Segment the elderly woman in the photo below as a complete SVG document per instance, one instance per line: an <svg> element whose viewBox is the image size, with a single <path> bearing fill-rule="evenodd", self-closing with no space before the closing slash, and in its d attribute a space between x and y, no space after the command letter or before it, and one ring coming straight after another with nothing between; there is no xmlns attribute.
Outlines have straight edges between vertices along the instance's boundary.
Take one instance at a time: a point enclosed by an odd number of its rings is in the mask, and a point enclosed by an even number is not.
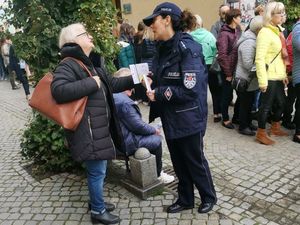
<svg viewBox="0 0 300 225"><path fill-rule="evenodd" d="M259 109L258 122L258 131L256 136L256 140L261 143L267 145L274 144L274 141L269 138L265 130L266 121L271 110L274 109L272 121L271 134L279 136L284 136L288 134L280 129L280 120L284 109L285 101L285 95L284 88L288 81L286 71L286 67L283 59L287 56L284 55L281 37L281 31L278 25L282 24L282 19L285 15L285 6L280 2L269 2L265 8L264 21L264 26L259 33L257 38L256 64L259 87L262 93L261 96L261 104ZM272 106L276 103L276 107Z"/></svg>
<svg viewBox="0 0 300 225"><path fill-rule="evenodd" d="M251 111L252 105L255 99L255 91L259 89L258 86L257 77L251 73L251 69L254 68L255 63L254 62L256 50L256 37L263 25L263 20L262 16L255 16L251 21L249 25L249 29L242 35L237 44L238 48L238 61L236 69L236 78L241 79L247 80L249 82L249 86L247 90L239 92L240 103L239 122L239 133L246 135L254 136L255 134L254 130L258 129L252 125L251 120Z"/></svg>
<svg viewBox="0 0 300 225"><path fill-rule="evenodd" d="M59 103L63 103L70 102L88 95L88 99L84 115L76 131L65 130L66 136L72 156L75 161L84 162L87 169L87 177L91 208L91 218L93 223L115 224L120 221L119 217L109 213L114 209L114 205L108 203L104 203L103 194L103 186L106 173L107 160L116 158L116 147L120 150L123 143L121 133L117 119L112 95L112 91L120 92L129 89L133 88L133 82L131 77L115 78L106 74L102 68L95 68L89 58L90 53L94 47L93 38L86 30L82 24L76 23L68 26L62 29L60 34L59 41L60 52L63 59L54 71L54 78L51 88L52 94L55 100ZM72 58L79 60L84 64L93 76L91 78L86 71Z"/></svg>

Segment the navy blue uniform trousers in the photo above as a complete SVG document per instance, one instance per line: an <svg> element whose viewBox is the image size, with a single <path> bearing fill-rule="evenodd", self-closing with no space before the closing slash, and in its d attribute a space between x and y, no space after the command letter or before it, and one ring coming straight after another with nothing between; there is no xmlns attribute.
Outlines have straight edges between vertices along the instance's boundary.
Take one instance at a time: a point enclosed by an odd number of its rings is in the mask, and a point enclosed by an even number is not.
<svg viewBox="0 0 300 225"><path fill-rule="evenodd" d="M202 203L207 202L216 202L216 194L213 183L208 163L204 155L203 148L203 134L197 132L196 134L181 138L175 139L170 139L166 140L170 153L171 158L176 175L179 181L178 186L178 198L177 203L183 206L194 206L194 184L199 192L201 199Z"/></svg>

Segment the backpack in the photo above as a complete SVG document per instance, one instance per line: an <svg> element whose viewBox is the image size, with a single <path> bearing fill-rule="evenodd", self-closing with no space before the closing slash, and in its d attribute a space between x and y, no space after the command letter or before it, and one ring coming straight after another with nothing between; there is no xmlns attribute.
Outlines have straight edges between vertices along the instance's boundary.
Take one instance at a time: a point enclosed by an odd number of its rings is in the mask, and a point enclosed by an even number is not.
<svg viewBox="0 0 300 225"><path fill-rule="evenodd" d="M291 31L286 40L286 46L288 54L290 64L288 65L287 66L287 70L288 74L292 72L293 62L293 53L292 38L293 40L292 36L292 32Z"/></svg>

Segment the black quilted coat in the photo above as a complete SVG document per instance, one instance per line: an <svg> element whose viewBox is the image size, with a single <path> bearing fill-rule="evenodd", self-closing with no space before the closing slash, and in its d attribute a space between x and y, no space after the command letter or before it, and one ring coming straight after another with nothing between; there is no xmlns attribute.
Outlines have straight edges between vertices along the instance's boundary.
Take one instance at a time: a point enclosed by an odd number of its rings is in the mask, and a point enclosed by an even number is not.
<svg viewBox="0 0 300 225"><path fill-rule="evenodd" d="M72 156L75 161L96 160L106 160L115 158L117 149L123 152L124 147L123 140L115 109L112 93L124 91L133 87L133 82L131 77L116 78L106 74L105 70L99 67L95 68L90 60L84 53L79 45L73 43L64 45L61 51L62 58L73 57L83 62L94 76L99 76L101 80L100 88L98 88L96 81L88 75L86 71L73 59L67 59L61 62L54 71L54 79L51 86L52 95L58 103L63 103L72 101L83 97L88 96L87 104L84 115L76 131L65 130L66 136Z"/></svg>

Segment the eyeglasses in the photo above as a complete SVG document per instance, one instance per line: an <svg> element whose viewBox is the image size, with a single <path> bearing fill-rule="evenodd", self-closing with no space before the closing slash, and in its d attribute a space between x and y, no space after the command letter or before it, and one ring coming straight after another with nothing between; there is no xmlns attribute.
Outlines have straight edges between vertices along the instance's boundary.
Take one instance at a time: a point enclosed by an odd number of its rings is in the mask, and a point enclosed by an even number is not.
<svg viewBox="0 0 300 225"><path fill-rule="evenodd" d="M86 30L85 32L81 33L75 36L78 37L83 35L87 35L85 36L89 37L89 34Z"/></svg>
<svg viewBox="0 0 300 225"><path fill-rule="evenodd" d="M283 17L287 15L285 12L277 12L279 13L274 13L275 15L279 15Z"/></svg>

